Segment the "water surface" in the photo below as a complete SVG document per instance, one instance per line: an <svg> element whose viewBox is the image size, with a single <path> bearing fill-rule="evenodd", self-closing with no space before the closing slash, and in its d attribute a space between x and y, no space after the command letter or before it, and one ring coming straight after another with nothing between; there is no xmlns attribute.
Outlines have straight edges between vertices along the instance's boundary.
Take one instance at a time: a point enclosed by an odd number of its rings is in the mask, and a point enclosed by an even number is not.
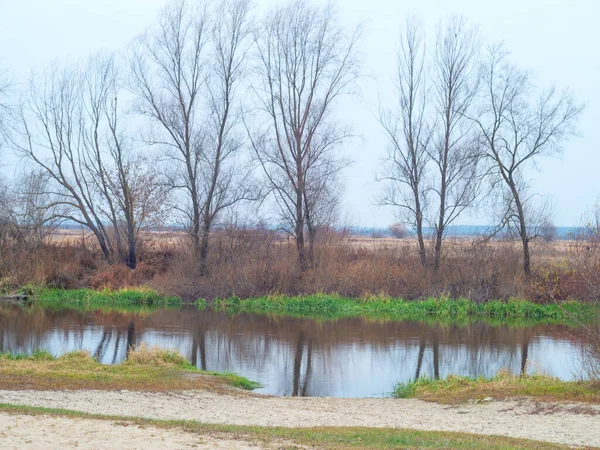
<svg viewBox="0 0 600 450"><path fill-rule="evenodd" d="M75 350L87 350L103 363L114 364L125 360L127 348L142 344L177 349L198 367L206 370L234 372L265 385L258 392L287 396L369 397L389 395L395 383L421 376L444 377L450 374L475 376L496 374L502 368L518 373L539 371L568 381L581 374L580 365L581 344L577 329L556 325L540 325L521 327L476 322L465 325L410 321L375 321L359 318L319 321L303 318L277 317L242 313L236 315L187 307L177 310L162 310L139 312L52 310L34 306L3 305L0 309L0 351L24 352L30 353L38 349L46 350L56 355Z"/></svg>

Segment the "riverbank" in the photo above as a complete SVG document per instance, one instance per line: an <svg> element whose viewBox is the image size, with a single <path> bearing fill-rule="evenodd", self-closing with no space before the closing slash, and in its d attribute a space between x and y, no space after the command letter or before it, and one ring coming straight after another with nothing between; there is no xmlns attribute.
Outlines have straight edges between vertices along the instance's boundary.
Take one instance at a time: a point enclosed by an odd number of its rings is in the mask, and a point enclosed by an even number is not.
<svg viewBox="0 0 600 450"><path fill-rule="evenodd" d="M571 446L600 446L600 407L577 404L543 403L521 399L452 406L412 399L401 400L393 399L282 398L256 395L238 396L201 391L149 392L115 391L27 391L0 391L0 411L14 413L52 414L62 417L86 417L79 413L107 416L112 420L143 417L142 425L157 426L156 421L167 421L164 426L209 433L223 432L244 440L286 440L312 448L449 448L557 448L541 442L507 441L503 438L486 436L502 436L506 438L529 439ZM66 409L79 411L73 415L56 409ZM24 409L12 405L30 405ZM52 410L35 410L30 406Z"/></svg>
<svg viewBox="0 0 600 450"><path fill-rule="evenodd" d="M371 296L355 299L326 294L292 297L276 295L247 299L235 297L214 300L212 308L236 312L265 313L318 318L336 318L361 316L370 317L382 317L398 319L415 319L426 318L462 320L471 318L497 320L520 320L543 321L555 323L584 323L600 314L600 306L596 303L585 303L570 301L557 303L553 302L542 304L516 299L505 301L497 300L481 303L477 303L465 298L453 299L446 297L409 301L383 296ZM197 303L201 308L208 305L203 299Z"/></svg>
<svg viewBox="0 0 600 450"><path fill-rule="evenodd" d="M75 390L81 389L114 390L124 389L156 392L177 389L199 389L211 391L222 392L236 388L251 390L261 385L240 376L230 373L225 373L201 371L187 362L183 356L173 351L152 349L142 346L134 350L129 350L127 360L120 364L109 365L101 364L86 352L72 352L57 358L47 352L39 351L29 355L0 353L0 389L32 389L45 390L52 389Z"/></svg>
<svg viewBox="0 0 600 450"><path fill-rule="evenodd" d="M35 301L43 305L53 306L60 305L87 305L115 307L132 306L161 307L178 307L183 305L183 301L180 297L163 295L154 290L144 287L140 287L120 289L116 290L106 289L95 290L91 289L61 289L53 288L39 287L30 289L32 293L31 298Z"/></svg>
<svg viewBox="0 0 600 450"><path fill-rule="evenodd" d="M427 377L405 383L399 383L395 386L392 396L396 398L412 398L449 404L454 404L464 402L477 402L508 398L525 397L531 398L537 401L558 401L583 402L593 404L600 404L600 383L596 381L562 381L556 378L543 375L516 375L502 371L494 377L479 377L475 378L451 375L445 379L437 380Z"/></svg>
<svg viewBox="0 0 600 450"><path fill-rule="evenodd" d="M410 319L426 319L464 321L472 319L482 319L492 321L510 321L557 323L580 325L597 317L600 313L600 304L571 301L542 303L534 303L526 300L512 299L506 301L496 300L480 303L463 298L453 299L446 297L410 301L384 296L365 296L361 298L347 298L332 294L319 294L293 297L274 295L244 299L233 297L208 301L199 298L194 304L201 309L209 307L234 313L241 312L295 316L320 319L330 319L354 317L383 318L399 320ZM162 295L148 288L133 288L117 290L97 290L87 289L67 290L51 288L35 288L31 297L39 305L50 308L70 307L75 308L142 308L181 307L184 303L182 298Z"/></svg>

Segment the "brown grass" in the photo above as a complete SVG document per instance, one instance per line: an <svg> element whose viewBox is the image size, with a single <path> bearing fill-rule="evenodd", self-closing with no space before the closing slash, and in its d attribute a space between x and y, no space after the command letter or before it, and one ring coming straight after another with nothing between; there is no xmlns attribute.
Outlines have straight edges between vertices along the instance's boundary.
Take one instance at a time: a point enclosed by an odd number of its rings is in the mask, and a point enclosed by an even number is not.
<svg viewBox="0 0 600 450"><path fill-rule="evenodd" d="M17 390L84 390L88 389L99 390L123 390L164 391L197 389L217 392L242 393L243 391L232 390L232 386L252 386L249 381L235 375L200 371L194 368L178 353L160 349L151 349L143 346L129 353L127 361L117 365L102 365L85 352L75 352L66 354L56 359L46 354L29 357L0 354L0 389Z"/></svg>
<svg viewBox="0 0 600 450"><path fill-rule="evenodd" d="M530 397L543 402L580 402L592 404L600 404L600 383L593 381L562 381L556 378L543 375L515 375L502 370L497 376L489 378L480 377L474 378L450 375L446 379L438 380L423 378L413 382L397 384L393 396L400 398L418 398L424 400L451 404L472 401L478 402L484 399L500 399L526 397ZM600 411L589 409L588 412L598 416Z"/></svg>
<svg viewBox="0 0 600 450"><path fill-rule="evenodd" d="M420 266L415 239L380 239L356 237L330 231L322 234L316 246L314 268L302 273L298 267L295 245L286 236L268 229L258 228L232 228L214 233L210 244L209 273L200 277L185 233L177 232L147 232L142 234L138 267L133 271L122 265L109 265L103 260L90 234L59 231L49 237L46 244L31 250L16 249L3 253L0 259L0 289L9 290L31 283L67 288L86 287L115 289L147 284L164 293L181 296L187 299L227 297L233 295L248 297L276 293L292 295L325 292L351 297L379 294L408 299L445 295L452 297L466 297L476 301L518 297L540 302L570 299L587 300L595 296L579 271L574 270L575 254L581 246L572 241L559 241L548 243L534 243L532 247L534 274L529 280L522 276L520 249L517 242L501 241L478 243L472 239L459 238L446 240L442 268L436 273Z"/></svg>

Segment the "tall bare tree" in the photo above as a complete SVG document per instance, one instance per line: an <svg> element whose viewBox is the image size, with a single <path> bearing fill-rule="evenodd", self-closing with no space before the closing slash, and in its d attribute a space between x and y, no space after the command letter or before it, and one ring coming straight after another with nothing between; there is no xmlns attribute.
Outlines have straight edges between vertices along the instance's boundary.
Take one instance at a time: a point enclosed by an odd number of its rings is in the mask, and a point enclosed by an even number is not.
<svg viewBox="0 0 600 450"><path fill-rule="evenodd" d="M235 163L243 143L237 130L239 119L237 91L242 75L246 53L250 5L248 0L228 0L215 10L210 10L197 3L181 0L170 5L163 11L158 28L149 31L139 40L131 58L132 74L132 89L138 98L137 110L161 128L148 141L165 147L171 170L167 173L168 183L173 189L183 192L188 204L179 210L186 218L195 254L199 260L201 273L205 272L210 232L220 212L238 202L251 197L248 186L238 179Z"/></svg>
<svg viewBox="0 0 600 450"><path fill-rule="evenodd" d="M431 126L427 121L426 111L427 75L425 64L425 50L421 25L414 18L408 19L401 35L400 47L397 56L397 72L396 87L398 99L397 112L381 111L379 120L386 132L390 144L388 156L384 162L384 170L377 178L387 184L383 195L379 200L379 204L393 206L400 209L400 219L413 226L416 231L419 254L422 266L427 266L427 253L425 244L424 227L428 191L427 180L427 173L430 156L428 150L432 140Z"/></svg>
<svg viewBox="0 0 600 450"><path fill-rule="evenodd" d="M200 249L201 272L204 272L209 248L209 236L215 221L222 211L242 201L257 199L259 192L252 180L251 172L241 159L241 152L245 143L241 128L241 100L238 94L245 70L250 41L250 28L249 24L250 0L229 0L224 2L215 10L210 42L212 53L210 57L213 62L208 67L207 89L208 107L208 115L205 144L203 153L202 208L202 234Z"/></svg>
<svg viewBox="0 0 600 450"><path fill-rule="evenodd" d="M30 91L25 104L21 107L19 133L14 140L15 146L23 156L43 170L52 181L53 185L52 193L56 196L54 203L45 207L58 207L60 217L88 228L95 236L102 252L107 259L113 260L114 248L101 209L101 200L93 180L87 173L87 159L95 150L89 146L89 133L93 133L95 126L88 113L84 93L85 78L78 67L53 67L41 78L33 78L30 83Z"/></svg>
<svg viewBox="0 0 600 450"><path fill-rule="evenodd" d="M164 199L164 191L139 156L133 154L119 122L120 112L117 104L120 93L117 71L113 55L98 55L89 59L85 65L53 68L42 78L33 78L28 99L21 109L19 136L12 140L20 153L37 167L48 181L46 202L37 202L36 208L45 210L46 220L67 220L88 228L94 235L105 257L112 262L126 261L130 268L135 268L137 261L136 254L139 230L160 213ZM38 200L44 193L38 191Z"/></svg>
<svg viewBox="0 0 600 450"><path fill-rule="evenodd" d="M525 170L534 165L540 157L559 153L566 138L573 134L582 108L576 101L570 89L561 91L554 87L546 90L539 90L527 72L522 71L510 62L507 54L500 45L491 48L482 68L484 85L482 90L481 109L471 119L481 131L481 141L492 178L492 186L503 190L506 205L500 226L511 224L516 228L522 244L524 273L529 276L531 272L530 241L536 236L536 232L529 226L531 219L530 197Z"/></svg>
<svg viewBox="0 0 600 450"><path fill-rule="evenodd" d="M207 10L190 6L185 0L172 4L163 10L158 27L150 30L137 41L131 58L132 76L131 89L138 98L137 111L159 126L161 132L153 133L149 140L153 144L163 144L167 149L167 155L173 167L168 175L170 187L185 191L187 206L179 209L186 217L195 255L200 256L201 227L200 172L203 141L202 118L200 114L205 67L205 51L207 36Z"/></svg>
<svg viewBox="0 0 600 450"><path fill-rule="evenodd" d="M119 99L122 93L120 77L113 58L99 60L95 72L103 74L102 78L107 86L99 108L103 112L105 134L102 143L104 148L102 153L98 152L98 156L91 172L95 177L98 187L106 198L107 208L106 212L117 231L116 239L120 257L127 262L128 267L134 269L137 264L137 252L139 245L139 235L141 230L162 225L167 211L165 204L168 196L168 190L164 183L156 166L151 166L148 156L134 150L131 136L122 120L123 114L119 105ZM121 241L126 241L126 247Z"/></svg>
<svg viewBox="0 0 600 450"><path fill-rule="evenodd" d="M255 89L265 121L263 125L252 137L252 144L284 223L295 240L300 268L303 272L308 267L305 245L305 228L314 223L312 219L322 204L332 199L332 184L327 181L333 179L346 162L335 152L350 134L332 118L332 110L340 97L351 92L357 77L358 64L356 50L358 31L348 34L338 23L335 9L332 5L316 6L302 0L295 0L275 8L264 21L256 41L258 57L257 74L260 78L260 85Z"/></svg>
<svg viewBox="0 0 600 450"><path fill-rule="evenodd" d="M478 81L478 38L476 30L467 26L463 18L454 18L438 27L435 50L430 56L425 52L422 26L414 19L409 19L402 34L397 63L397 89L399 104L397 113L385 112L379 116L391 145L384 171L379 178L388 184L379 204L400 207L404 221L412 224L416 231L421 264L426 267L428 260L423 228L430 220L434 230L433 259L434 271L440 267L443 242L448 227L466 209L472 206L477 196L479 154L472 124L466 117L476 96ZM428 208L436 210L430 218Z"/></svg>
<svg viewBox="0 0 600 450"><path fill-rule="evenodd" d="M478 67L479 40L476 28L469 28L463 18L452 18L447 23L440 25L433 62L433 72L432 89L435 100L436 128L433 145L428 147L436 176L432 190L437 200L438 211L434 226L435 235L434 252L434 270L438 269L441 261L443 240L448 226L457 219L464 210L472 206L477 196L480 178L478 173L479 151L473 125L467 117L477 93L478 83Z"/></svg>

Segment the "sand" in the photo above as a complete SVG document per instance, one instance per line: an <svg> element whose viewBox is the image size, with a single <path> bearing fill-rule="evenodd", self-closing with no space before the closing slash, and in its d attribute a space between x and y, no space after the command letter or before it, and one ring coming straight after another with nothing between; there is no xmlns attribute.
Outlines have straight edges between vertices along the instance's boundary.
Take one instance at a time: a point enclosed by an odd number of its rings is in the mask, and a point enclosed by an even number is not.
<svg viewBox="0 0 600 450"><path fill-rule="evenodd" d="M384 427L436 431L453 431L523 438L579 446L600 446L600 406L541 403L524 399L496 401L455 406L444 405L416 400L376 399L304 398L288 398L261 396L236 396L196 391L161 393L122 391L0 391L0 403L7 403L68 409L91 413L159 419L182 419L199 421L203 423L293 427L346 426Z"/></svg>
<svg viewBox="0 0 600 450"><path fill-rule="evenodd" d="M163 449L211 449L256 450L257 446L247 442L221 438L207 435L202 436L177 430L166 430L148 426L143 427L120 422L86 419L20 415L12 415L0 413L0 447L4 450L23 449L126 449L154 450Z"/></svg>

